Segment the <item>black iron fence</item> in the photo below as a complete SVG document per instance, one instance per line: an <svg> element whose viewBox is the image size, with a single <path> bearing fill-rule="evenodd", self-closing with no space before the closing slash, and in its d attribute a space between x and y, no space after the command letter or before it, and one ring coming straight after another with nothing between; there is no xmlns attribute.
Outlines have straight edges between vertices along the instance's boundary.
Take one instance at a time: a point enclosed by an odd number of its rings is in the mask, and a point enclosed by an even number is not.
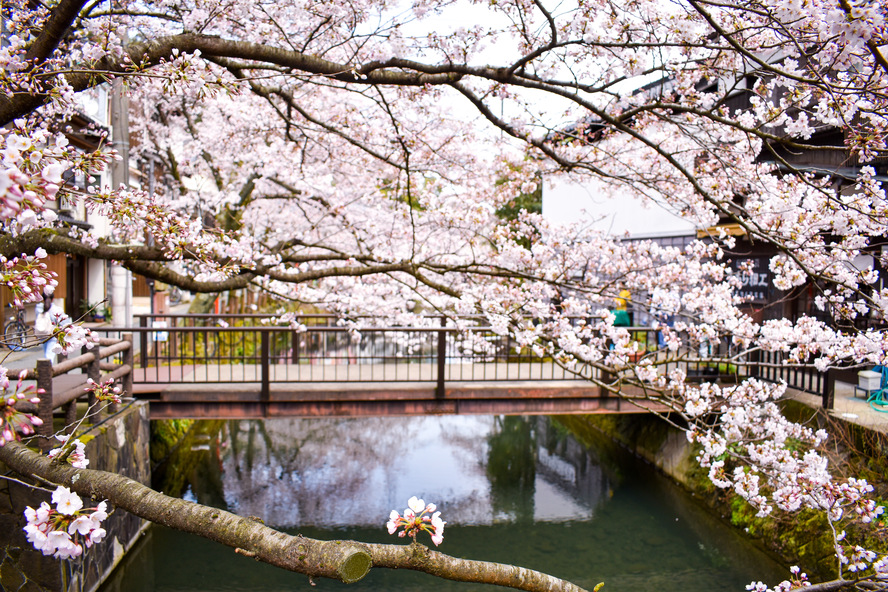
<svg viewBox="0 0 888 592"><path fill-rule="evenodd" d="M757 351L750 354L749 375L757 377L772 382L784 382L790 388L820 396L822 401L822 406L827 409L832 409L834 402L834 392L836 379L840 377L840 372L835 370L829 370L821 372L812 367L788 363L785 354L780 352ZM857 377L851 374L852 380Z"/></svg>
<svg viewBox="0 0 888 592"><path fill-rule="evenodd" d="M364 327L360 329L321 322L301 328L257 326L249 319L214 318L182 318L180 322L126 329L135 333L140 346L135 358L136 368L167 368L166 376L175 376L176 382L207 383L259 382L265 385L272 383L367 382L435 382L441 390L445 382L478 381L542 381L583 380L580 376L563 367L550 357L536 355L527 348L520 347L507 336L498 335L489 327L477 326L461 330L455 327ZM234 324L242 320L250 324Z"/></svg>
<svg viewBox="0 0 888 592"><path fill-rule="evenodd" d="M435 382L440 393L447 382L508 381L576 381L602 377L598 370L561 365L550 356L540 355L491 329L481 317L461 319L461 327L443 326L443 318L436 318L425 327L371 327L372 318L354 319L352 324L332 315L299 315L299 328L263 325L271 315L262 314L220 315L169 315L138 315L139 327L128 329L100 329L107 333L134 332L139 345L134 364L138 368L168 368L168 380L183 383L260 383L265 391L271 383L371 382ZM787 365L780 352L757 352L744 358L735 358L731 349L684 352L674 361L660 365L663 373L679 365L692 380L729 382L753 375L774 382L785 381L789 387L822 396L826 407L831 405L833 379L813 368ZM637 342L638 356L666 356L659 332L646 326L629 328L633 340Z"/></svg>

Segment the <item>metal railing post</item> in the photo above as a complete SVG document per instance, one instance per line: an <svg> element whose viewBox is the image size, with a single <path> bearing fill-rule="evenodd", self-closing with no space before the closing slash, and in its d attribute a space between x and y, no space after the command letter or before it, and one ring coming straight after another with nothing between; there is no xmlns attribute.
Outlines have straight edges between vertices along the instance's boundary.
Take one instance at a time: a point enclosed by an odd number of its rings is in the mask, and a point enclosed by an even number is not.
<svg viewBox="0 0 888 592"><path fill-rule="evenodd" d="M142 368L147 368L148 362L147 364L148 331L140 331L140 364ZM140 327L147 328L147 317L143 316L140 319Z"/></svg>
<svg viewBox="0 0 888 592"><path fill-rule="evenodd" d="M762 353L760 350L755 350L748 355L748 361L749 365L747 368L747 375L750 377L760 377L761 373L759 364L761 363Z"/></svg>
<svg viewBox="0 0 888 592"><path fill-rule="evenodd" d="M37 415L43 424L37 427L37 435L40 436L39 442L40 448L45 452L50 450L54 446L51 441L53 432L53 393L52 383L53 375L52 362L47 359L38 359L36 368L37 374L37 384L38 392L42 390L39 395L39 399Z"/></svg>
<svg viewBox="0 0 888 592"><path fill-rule="evenodd" d="M821 392L822 406L824 409L831 410L834 406L834 397L835 375L834 370L828 369L823 375L822 373Z"/></svg>
<svg viewBox="0 0 888 592"><path fill-rule="evenodd" d="M298 331L292 330L291 333L291 364L299 364L299 352L300 334Z"/></svg>
<svg viewBox="0 0 888 592"><path fill-rule="evenodd" d="M445 373L447 340L446 321L446 317L442 316L440 322L442 329L438 332L437 353L437 377L435 395L437 399L445 399Z"/></svg>
<svg viewBox="0 0 888 592"><path fill-rule="evenodd" d="M260 333L261 379L260 396L263 403L267 404L270 399L270 331L263 329Z"/></svg>
<svg viewBox="0 0 888 592"><path fill-rule="evenodd" d="M125 333L122 337L123 341L128 342L130 347L123 352L123 364L129 366L130 370L122 379L122 389L126 397L134 397L133 390L134 355L133 348L134 337L132 333ZM117 405L116 403L112 405L111 411L117 411Z"/></svg>

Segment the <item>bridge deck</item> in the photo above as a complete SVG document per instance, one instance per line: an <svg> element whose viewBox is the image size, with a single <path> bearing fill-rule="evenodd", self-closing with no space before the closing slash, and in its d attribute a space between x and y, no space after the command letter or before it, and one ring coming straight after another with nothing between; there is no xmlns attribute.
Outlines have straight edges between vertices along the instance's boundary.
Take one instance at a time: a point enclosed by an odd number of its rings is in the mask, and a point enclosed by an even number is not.
<svg viewBox="0 0 888 592"><path fill-rule="evenodd" d="M417 364L387 367L388 373L358 365L343 365L334 373L327 367L327 382L320 381L318 368L309 366L270 366L268 394L263 396L260 379L262 367L247 365L228 366L224 365L174 366L139 369L134 370L134 388L136 396L150 400L151 418L235 418L293 416L330 416L449 414L535 414L632 413L643 412L653 407L639 407L620 398L603 396L599 388L581 380L547 380L531 373L510 371L509 364L490 364L502 368L486 368L487 376L517 376L510 380L448 381L442 397L438 397L433 380L422 381L410 379L426 369L416 368Z"/></svg>

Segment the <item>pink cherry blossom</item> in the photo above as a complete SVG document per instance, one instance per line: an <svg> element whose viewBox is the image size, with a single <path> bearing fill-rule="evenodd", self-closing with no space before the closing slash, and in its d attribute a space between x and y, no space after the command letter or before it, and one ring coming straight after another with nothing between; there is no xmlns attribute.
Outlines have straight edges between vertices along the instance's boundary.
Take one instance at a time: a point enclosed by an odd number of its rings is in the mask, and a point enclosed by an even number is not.
<svg viewBox="0 0 888 592"><path fill-rule="evenodd" d="M60 559L76 558L82 554L84 545L88 547L101 541L106 534L100 523L107 518L105 501L94 508L83 509L83 503L80 497L65 487L60 486L52 493L52 502L57 505L54 510L44 501L36 510L28 506L24 513L27 523L23 529L29 542L45 555L51 555Z"/></svg>
<svg viewBox="0 0 888 592"><path fill-rule="evenodd" d="M58 511L63 514L70 515L74 514L83 507L83 503L80 497L75 493L71 492L68 488L59 486L52 495L52 500L56 505Z"/></svg>
<svg viewBox="0 0 888 592"><path fill-rule="evenodd" d="M436 504L426 504L423 500L413 496L408 501L408 507L404 512L403 518L398 512L393 510L386 525L389 534L397 533L399 537L411 537L415 543L417 535L422 531L429 533L433 543L437 546L443 542L443 531L446 523L440 518L441 512L436 511Z"/></svg>
<svg viewBox="0 0 888 592"><path fill-rule="evenodd" d="M89 461L86 457L85 448L85 444L78 439L73 440L69 445L70 436L56 436L56 438L62 442L63 446L53 449L48 452L49 458L56 458L64 453L67 457L67 462L76 468L87 468Z"/></svg>

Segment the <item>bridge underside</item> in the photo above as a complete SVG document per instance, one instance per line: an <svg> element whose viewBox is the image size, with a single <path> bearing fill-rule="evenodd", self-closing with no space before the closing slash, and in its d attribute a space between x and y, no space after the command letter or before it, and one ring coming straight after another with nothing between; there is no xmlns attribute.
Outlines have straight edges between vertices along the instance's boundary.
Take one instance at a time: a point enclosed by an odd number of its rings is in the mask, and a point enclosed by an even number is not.
<svg viewBox="0 0 888 592"><path fill-rule="evenodd" d="M199 419L229 419L281 417L356 416L392 416L442 414L492 414L515 415L636 413L666 410L650 402L642 401L635 404L614 396L602 396L599 387L579 386L575 383L541 385L537 383L518 384L511 382L507 384L485 383L449 383L442 398L436 397L434 385L426 383L370 384L315 383L311 384L272 384L266 398L262 396L260 384L198 384L136 385L135 396L150 401L150 419L192 418Z"/></svg>

